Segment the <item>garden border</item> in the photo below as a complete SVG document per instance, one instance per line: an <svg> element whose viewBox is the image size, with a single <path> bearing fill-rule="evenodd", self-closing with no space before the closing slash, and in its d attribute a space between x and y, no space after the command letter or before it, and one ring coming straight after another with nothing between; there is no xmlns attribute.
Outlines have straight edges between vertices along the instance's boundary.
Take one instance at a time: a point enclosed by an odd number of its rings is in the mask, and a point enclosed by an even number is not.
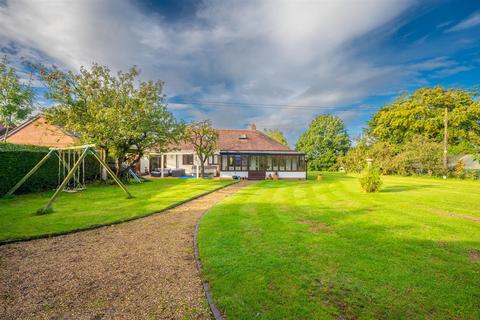
<svg viewBox="0 0 480 320"><path fill-rule="evenodd" d="M86 231L93 230L101 228L115 225L140 219L157 214L163 213L166 211L192 201L207 195L222 189L235 184L240 181L235 181L225 185L188 199L166 207L160 210L129 218L115 221L109 223L101 224L97 224L86 227L61 232L45 234L37 235L29 237L8 239L4 240L0 240L0 246L5 245L21 242L25 242L34 240L50 238L71 234Z"/></svg>

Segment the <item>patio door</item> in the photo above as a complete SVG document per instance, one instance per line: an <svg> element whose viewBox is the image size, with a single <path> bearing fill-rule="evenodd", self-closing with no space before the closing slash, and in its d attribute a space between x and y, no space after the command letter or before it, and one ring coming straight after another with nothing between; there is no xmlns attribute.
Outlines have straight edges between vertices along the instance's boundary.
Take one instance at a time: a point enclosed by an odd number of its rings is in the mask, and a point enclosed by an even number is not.
<svg viewBox="0 0 480 320"><path fill-rule="evenodd" d="M266 173L266 166L265 157L263 156L252 155L250 156L249 157L249 162L248 179L255 180L261 180L265 179Z"/></svg>

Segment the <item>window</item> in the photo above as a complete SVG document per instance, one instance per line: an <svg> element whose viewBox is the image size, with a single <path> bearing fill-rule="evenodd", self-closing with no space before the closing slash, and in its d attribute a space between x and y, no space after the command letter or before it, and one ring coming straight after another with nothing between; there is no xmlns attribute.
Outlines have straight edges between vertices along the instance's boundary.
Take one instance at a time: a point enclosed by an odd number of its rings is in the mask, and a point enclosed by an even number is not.
<svg viewBox="0 0 480 320"><path fill-rule="evenodd" d="M279 171L285 171L285 156L280 156L278 160Z"/></svg>
<svg viewBox="0 0 480 320"><path fill-rule="evenodd" d="M267 161L266 170L268 171L272 171L273 169L272 161L272 157L270 156L267 157Z"/></svg>
<svg viewBox="0 0 480 320"><path fill-rule="evenodd" d="M212 155L214 156L209 156L207 161L209 165L217 165L219 164L218 159L219 156L217 155Z"/></svg>
<svg viewBox="0 0 480 320"><path fill-rule="evenodd" d="M256 171L257 169L257 156L250 156L250 161L249 170L252 171Z"/></svg>
<svg viewBox="0 0 480 320"><path fill-rule="evenodd" d="M266 158L263 156L259 156L258 159L259 159L258 166L258 170L260 171L264 171L266 167Z"/></svg>
<svg viewBox="0 0 480 320"><path fill-rule="evenodd" d="M278 157L274 156L272 160L273 165L272 168L274 171L278 171Z"/></svg>
<svg viewBox="0 0 480 320"><path fill-rule="evenodd" d="M293 156L295 157L292 157L291 165L291 169L292 171L296 171L298 170L297 165L298 161L298 157L297 156Z"/></svg>
<svg viewBox="0 0 480 320"><path fill-rule="evenodd" d="M235 170L237 171L241 170L241 160L242 160L240 155L236 155L234 156L234 160Z"/></svg>
<svg viewBox="0 0 480 320"><path fill-rule="evenodd" d="M222 171L227 171L228 163L228 157L226 155L222 155L221 157L221 161L222 165L221 167Z"/></svg>
<svg viewBox="0 0 480 320"><path fill-rule="evenodd" d="M286 166L285 170L287 171L291 171L292 169L292 157L288 156L286 158Z"/></svg>
<svg viewBox="0 0 480 320"><path fill-rule="evenodd" d="M235 171L235 164L234 160L235 162L234 156L228 156L228 170L231 171Z"/></svg>
<svg viewBox="0 0 480 320"><path fill-rule="evenodd" d="M246 155L240 155L236 154L238 155L223 155L219 156L221 161L221 170L224 171L247 171L248 169L248 156Z"/></svg>
<svg viewBox="0 0 480 320"><path fill-rule="evenodd" d="M247 171L248 169L248 156L246 155L242 155L241 158L241 170L243 171Z"/></svg>
<svg viewBox="0 0 480 320"><path fill-rule="evenodd" d="M150 159L150 171L159 170L161 167L161 156L151 156ZM164 155L164 161L163 165L165 169L167 166L167 157L168 156Z"/></svg>
<svg viewBox="0 0 480 320"><path fill-rule="evenodd" d="M193 165L193 154L184 154L182 158L182 161L183 165Z"/></svg>
<svg viewBox="0 0 480 320"><path fill-rule="evenodd" d="M299 157L298 170L301 171L305 170L305 163L304 156L301 156Z"/></svg>

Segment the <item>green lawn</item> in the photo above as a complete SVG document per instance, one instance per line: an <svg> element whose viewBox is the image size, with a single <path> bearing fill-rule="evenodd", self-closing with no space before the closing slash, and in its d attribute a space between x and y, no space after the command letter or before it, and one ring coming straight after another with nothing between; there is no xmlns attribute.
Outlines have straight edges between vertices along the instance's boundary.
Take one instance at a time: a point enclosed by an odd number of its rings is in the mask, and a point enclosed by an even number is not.
<svg viewBox="0 0 480 320"><path fill-rule="evenodd" d="M126 219L154 212L231 183L230 181L195 179L155 179L148 183L127 185L134 198L128 200L122 190L117 185L100 185L88 186L87 190L75 193L62 193L53 206L54 212L43 215L36 215L36 210L43 207L54 192L47 192L24 195L20 195L12 199L0 199L0 240L12 239L63 232L98 224L103 224Z"/></svg>
<svg viewBox="0 0 480 320"><path fill-rule="evenodd" d="M263 181L248 187L214 207L202 220L199 232L199 247L204 279L209 281L214 300L230 319L480 319L480 182L426 178L396 177L385 177L382 192L374 194L363 194L355 177L338 174L326 174L323 181Z"/></svg>

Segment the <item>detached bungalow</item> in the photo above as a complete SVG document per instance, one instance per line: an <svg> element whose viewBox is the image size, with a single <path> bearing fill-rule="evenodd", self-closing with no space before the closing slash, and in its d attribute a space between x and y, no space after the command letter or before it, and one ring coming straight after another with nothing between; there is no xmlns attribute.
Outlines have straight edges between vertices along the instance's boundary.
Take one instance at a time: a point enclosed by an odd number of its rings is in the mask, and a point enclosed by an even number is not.
<svg viewBox="0 0 480 320"><path fill-rule="evenodd" d="M244 130L217 129L219 137L215 154L206 161L205 168L206 173L225 178L239 177L257 180L276 175L281 179L306 179L306 166L304 153L295 151L275 141L262 132L257 130L254 124L250 129ZM157 171L165 173L171 170L182 169L189 175L196 175L200 168L200 164L195 154L193 146L188 144L181 144L172 151L163 154L152 152L146 157L141 160L139 170L143 173Z"/></svg>

